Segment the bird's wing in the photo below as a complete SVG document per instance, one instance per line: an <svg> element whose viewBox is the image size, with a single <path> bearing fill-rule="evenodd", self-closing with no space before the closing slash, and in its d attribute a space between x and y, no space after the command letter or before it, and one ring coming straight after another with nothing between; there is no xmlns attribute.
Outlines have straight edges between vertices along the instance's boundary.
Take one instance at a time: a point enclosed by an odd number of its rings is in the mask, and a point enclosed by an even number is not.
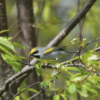
<svg viewBox="0 0 100 100"><path fill-rule="evenodd" d="M48 48L44 53L45 54L47 54L51 52L56 48L54 47L50 47L52 48Z"/></svg>
<svg viewBox="0 0 100 100"><path fill-rule="evenodd" d="M52 47L48 49L43 53L46 54L59 50L60 51L61 50L65 50L67 46L61 46L57 47Z"/></svg>

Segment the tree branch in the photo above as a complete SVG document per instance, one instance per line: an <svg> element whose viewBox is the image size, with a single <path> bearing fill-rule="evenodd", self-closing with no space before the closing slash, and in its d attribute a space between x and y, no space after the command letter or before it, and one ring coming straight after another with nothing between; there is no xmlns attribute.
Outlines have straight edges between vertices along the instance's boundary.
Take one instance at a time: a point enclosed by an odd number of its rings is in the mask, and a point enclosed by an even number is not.
<svg viewBox="0 0 100 100"><path fill-rule="evenodd" d="M28 65L24 67L21 71L10 78L6 81L4 85L0 90L0 97L4 92L4 91L8 89L9 84L13 82L15 80L20 77L24 74L26 74L26 75L30 73L34 70L35 66L32 66L28 67ZM75 66L86 67L84 65L80 64L73 64L75 65L71 64L68 64L68 66ZM77 60L71 59L62 63L64 64L64 65L70 61L70 60L75 61ZM100 47L96 48L95 47L94 51L100 51ZM52 68L50 64L48 67L46 64L46 66L42 65L45 67L47 66L47 67L48 68ZM100 74L96 74L99 75L100 77Z"/></svg>
<svg viewBox="0 0 100 100"><path fill-rule="evenodd" d="M86 14L90 9L96 1L97 0L88 0L84 5L83 7L76 15L65 27L65 29L64 27L52 41L51 39L51 42L46 46L52 46L50 47L55 46L56 46L66 37L75 26L79 23L82 18L84 18L84 17ZM31 61L32 65L33 63L37 63L37 60L36 59L32 59Z"/></svg>
<svg viewBox="0 0 100 100"><path fill-rule="evenodd" d="M88 0L83 7L76 15L65 27L60 33L59 31L59 34L46 46L55 46L59 44L70 32L80 21L86 14L90 9L92 6L96 1L97 0Z"/></svg>

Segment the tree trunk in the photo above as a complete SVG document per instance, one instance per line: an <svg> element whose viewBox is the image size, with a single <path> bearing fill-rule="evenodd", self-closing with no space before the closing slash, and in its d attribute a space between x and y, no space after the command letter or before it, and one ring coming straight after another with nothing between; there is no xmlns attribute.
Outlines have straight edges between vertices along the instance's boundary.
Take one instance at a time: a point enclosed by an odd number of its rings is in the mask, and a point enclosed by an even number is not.
<svg viewBox="0 0 100 100"><path fill-rule="evenodd" d="M26 51L25 53L22 49L21 50L21 55L24 56L26 55L24 54L27 52L28 53L30 49L36 46L36 41L35 28L32 27L32 24L36 23L34 21L33 7L32 3L33 4L32 0L17 0L18 14L19 26L19 30L23 30L22 31L19 36L20 42L20 43L26 47ZM42 77L38 77L35 71L35 70L28 76L27 80L27 84L30 85L34 83L42 81ZM32 100L44 100L45 94L45 92L39 96L36 97ZM39 87L41 86L37 85L33 87L35 89L39 91L40 89ZM33 94L33 92L30 92L30 96L34 95ZM27 61L24 60L26 63L28 60Z"/></svg>
<svg viewBox="0 0 100 100"><path fill-rule="evenodd" d="M0 54L0 88L3 87L3 86L5 82L9 77L13 75L13 71L11 66L10 66L5 62L4 61L1 56ZM6 7L5 0L0 0L0 31L7 30L8 30L7 18L6 11ZM5 91L3 95L4 95L6 96L2 96L0 99L7 100L9 100L11 97L11 93L10 95L9 91ZM3 36L8 37L8 32L4 32L0 34L0 36Z"/></svg>

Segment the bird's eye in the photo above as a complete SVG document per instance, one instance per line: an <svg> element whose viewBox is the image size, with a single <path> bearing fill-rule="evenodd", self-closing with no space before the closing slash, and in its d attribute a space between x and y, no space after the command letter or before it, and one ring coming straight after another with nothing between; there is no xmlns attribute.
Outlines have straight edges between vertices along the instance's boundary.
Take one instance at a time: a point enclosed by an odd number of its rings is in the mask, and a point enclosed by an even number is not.
<svg viewBox="0 0 100 100"><path fill-rule="evenodd" d="M39 53L39 51L37 50L32 53L35 54Z"/></svg>

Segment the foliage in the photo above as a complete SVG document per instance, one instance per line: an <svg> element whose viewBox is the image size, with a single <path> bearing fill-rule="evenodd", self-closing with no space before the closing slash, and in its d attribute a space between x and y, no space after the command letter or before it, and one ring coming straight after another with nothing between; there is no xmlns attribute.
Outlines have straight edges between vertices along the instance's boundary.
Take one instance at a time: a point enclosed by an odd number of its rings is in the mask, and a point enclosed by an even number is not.
<svg viewBox="0 0 100 100"><path fill-rule="evenodd" d="M41 62L35 65L34 64L37 75L40 76L42 75L44 78L40 85L41 89L43 89L43 87L48 87L49 85L49 89L45 91L47 91L47 95L50 95L50 91L55 91L56 89L56 95L54 95L53 100L60 100L61 97L65 100L69 99L69 96L73 98L72 100L75 100L73 95L77 93L82 97L89 97L89 100L93 100L95 98L99 96L98 91L100 88L100 76L98 76L97 71L99 71L100 67L100 57L98 53L96 51L92 50L94 46L92 45L93 46L89 46L89 51L86 47L86 52L82 55L73 58L73 60L77 60L78 61L85 66L84 68L80 66L68 66L69 64L73 64L71 60L65 65L59 63L54 60L48 61L44 61L37 59ZM44 8L43 12L42 12L40 12L41 6L37 4L40 4L42 0L34 0L34 13L36 18L35 19L37 24L33 24L32 27L38 28L40 32L38 40L38 46L45 46L58 33L66 23L74 17L77 12L77 7L75 7L75 0L74 5L72 8L71 6L67 8L64 6L60 6L59 0L56 0L52 1L46 0L46 5L45 3ZM84 27L81 31L83 30L83 37L87 37L87 41L84 39L82 40L78 38L73 39L70 44L69 40L70 41L72 37L78 37L79 31L79 27L74 29L75 30L70 33L72 34L62 42L61 45L67 45L70 49L74 51L75 50L75 46L81 51L85 46L86 42L92 39L93 38L100 37L99 30L100 23L99 22L100 11L98 7L99 7L99 3L92 7L91 11L89 11L85 19ZM5 62L9 64L14 70L14 71L18 72L21 66L21 64L16 60L21 60L22 57L19 57L14 47L19 47L24 49L25 51L25 47L16 42L10 42L11 37L7 38L4 38L0 37L0 51L1 55ZM11 27L13 22L15 23L15 11L10 11L11 7L15 4L11 5L8 0L7 2L10 6L10 10L8 6L7 7L7 12L10 12L9 16L10 16L9 20ZM52 69L54 70L55 69L52 74L52 70L50 69L45 68L43 71L42 66L44 62L49 63L53 65ZM17 28L15 27L14 31L10 30L6 30L0 31L0 33L6 32L10 31L11 34L15 33ZM37 23L38 15L42 13L41 18L43 18L42 19L41 23ZM31 91L36 93L40 93L37 90L30 88L26 91ZM81 1L80 5L80 9L87 0L83 1ZM60 12L63 8L67 11L63 13L60 13ZM16 96L15 100L20 100L20 96ZM56 86L54 90L54 86L53 81L55 80ZM59 11L60 14L55 13L58 9ZM23 90L23 89L18 90L18 92L24 91ZM27 94L22 97L26 99ZM73 44L72 48L69 47L71 47L71 43ZM60 11L59 9L56 8L60 8ZM66 58L69 57L68 55ZM14 0L13 3L15 3ZM28 85L24 86L27 87L27 86Z"/></svg>
<svg viewBox="0 0 100 100"><path fill-rule="evenodd" d="M11 67L12 65L13 70L17 72L21 69L20 68L21 64L18 62L17 61L17 60L21 60L21 58L14 54L16 54L16 49L15 51L14 46L23 47L21 48L25 49L25 47L18 43L13 43L12 41L12 43L8 40L10 39L12 38L10 38L0 37L0 51L1 55L5 62L9 64Z"/></svg>
<svg viewBox="0 0 100 100"><path fill-rule="evenodd" d="M74 59L81 60L82 63L85 67L84 68L75 66L74 65L73 63L73 67L67 66L72 63L71 62L70 60L66 65L66 66L63 65L59 63L59 67L58 68L58 63L56 64L55 62L55 68L57 68L55 74L53 74L49 75L47 79L45 78L44 77L44 81L40 83L41 88L49 86L51 89L52 87L51 83L52 84L51 80L55 80L55 76L58 80L59 77L64 79L65 81L65 85L63 92L62 90L58 90L58 95L54 95L53 100L60 100L60 96L61 97L65 100L67 100L67 95L69 94L73 94L77 92L78 93L83 97L88 97L90 93L94 95L90 98L90 99L94 98L98 96L99 96L97 89L100 89L100 83L99 85L100 79L100 78L96 73L96 71L100 69L100 60L99 62L100 57L97 52L96 52L93 50L89 50L79 57L72 58ZM83 42L80 43L79 47L82 47L81 43L83 44ZM41 72L37 71L37 74L40 75L39 73ZM51 62L52 65L54 65L54 61L53 63ZM62 76L62 74L63 73L66 75ZM67 91L66 94L64 91ZM76 46L78 46L77 44ZM74 71L74 75L73 73ZM84 42L84 39L83 40Z"/></svg>
<svg viewBox="0 0 100 100"><path fill-rule="evenodd" d="M73 65L73 67L68 66L68 64L71 64L71 61L68 62L65 66L62 64L55 62L57 61L51 60L52 61L46 60L46 63L49 63L53 65L53 68L57 68L55 72L48 77L47 79L45 78L43 82L41 82L40 86L41 88L49 86L52 90L52 80L55 80L59 78L59 77L64 79L65 81L65 87L63 91L57 95L54 95L53 100L60 100L60 96L61 97L65 100L67 100L67 94L72 94L76 92L78 92L81 96L86 97L88 97L90 92L91 93L94 95L90 98L93 98L99 95L97 91L97 89L100 89L100 83L99 85L100 79L100 78L98 75L97 77L96 71L100 69L100 60L99 62L100 57L99 57L98 53L92 50L89 50L79 57L72 58L74 59L81 60L82 64L84 64L85 68L84 69L80 67L81 68L78 68ZM25 51L25 47L17 43L10 42L9 39L1 37L0 38L0 47L1 55L5 62L12 66L15 71L18 71L17 68L20 68L20 63L17 62L18 58L18 56L16 60L16 55L13 53L16 53L16 49L15 51L14 46L22 47ZM42 75L41 74L41 68L44 61L43 61L39 59L37 60L41 61L39 63L34 66L36 66L35 69L37 73L38 76ZM34 92L39 93L38 91L31 88L27 90L30 91ZM82 47L83 42L81 42L79 46L80 47ZM62 76L62 73L66 74L64 75L66 76ZM74 74L73 75L73 70L76 73ZM59 92L62 90L58 91ZM78 46L77 44L76 46ZM66 94L65 92L66 90Z"/></svg>

